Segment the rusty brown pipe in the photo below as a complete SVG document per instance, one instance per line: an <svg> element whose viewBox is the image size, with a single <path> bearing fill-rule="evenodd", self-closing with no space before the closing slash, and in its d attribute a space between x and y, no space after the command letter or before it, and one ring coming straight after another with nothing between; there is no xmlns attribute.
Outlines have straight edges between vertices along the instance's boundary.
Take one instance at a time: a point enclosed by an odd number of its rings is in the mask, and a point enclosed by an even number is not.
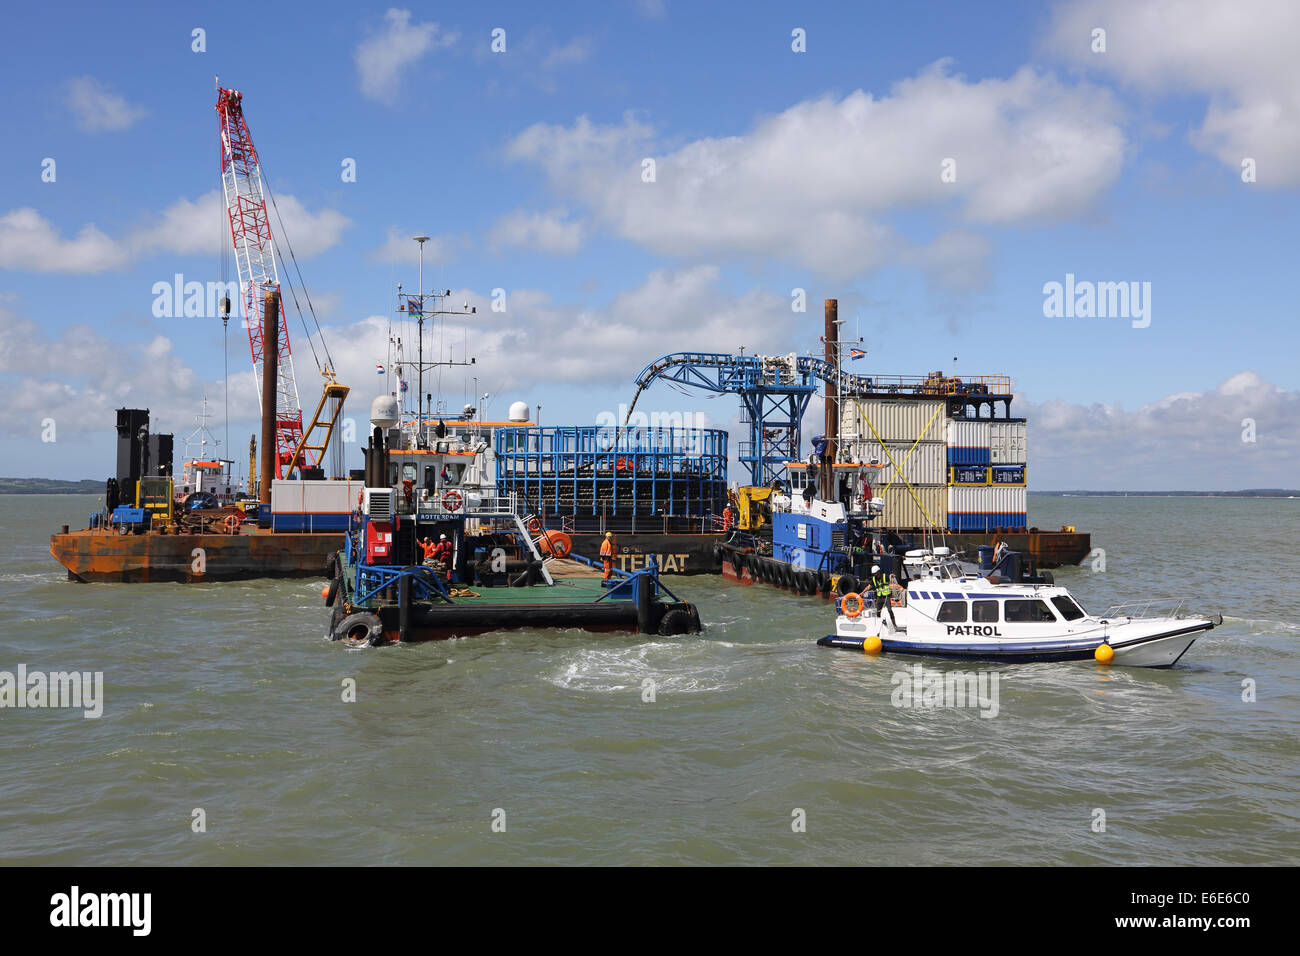
<svg viewBox="0 0 1300 956"><path fill-rule="evenodd" d="M276 427L278 384L278 345L280 301L278 290L270 290L265 293L262 335L263 363L262 380L261 463L260 467L259 500L262 505L270 507L272 483L276 475L277 438Z"/></svg>

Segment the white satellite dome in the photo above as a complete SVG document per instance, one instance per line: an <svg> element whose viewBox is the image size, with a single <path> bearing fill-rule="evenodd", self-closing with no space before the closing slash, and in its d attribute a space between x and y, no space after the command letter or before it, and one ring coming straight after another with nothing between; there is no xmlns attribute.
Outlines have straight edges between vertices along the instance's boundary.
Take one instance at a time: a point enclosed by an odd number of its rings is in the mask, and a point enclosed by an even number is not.
<svg viewBox="0 0 1300 956"><path fill-rule="evenodd" d="M370 417L372 425L382 428L391 428L398 424L400 416L399 407L397 399L390 395L382 395L377 397L372 401Z"/></svg>
<svg viewBox="0 0 1300 956"><path fill-rule="evenodd" d="M510 405L508 415L508 420L512 422L524 422L528 421L529 415L529 408L526 402L516 401Z"/></svg>

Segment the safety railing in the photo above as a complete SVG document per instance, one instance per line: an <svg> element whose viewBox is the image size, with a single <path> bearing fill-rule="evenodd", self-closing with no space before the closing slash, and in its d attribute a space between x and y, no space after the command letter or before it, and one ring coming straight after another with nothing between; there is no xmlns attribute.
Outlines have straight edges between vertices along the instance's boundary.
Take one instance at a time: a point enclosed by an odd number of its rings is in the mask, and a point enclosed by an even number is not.
<svg viewBox="0 0 1300 956"><path fill-rule="evenodd" d="M386 566L357 564L353 604L363 606L382 591L398 585L403 577L410 578L413 600L431 601L437 599L451 603L450 594L445 585L431 569L421 566Z"/></svg>
<svg viewBox="0 0 1300 956"><path fill-rule="evenodd" d="M1179 619L1188 616L1185 607L1185 600L1173 599L1154 599L1143 602L1135 602L1113 605L1107 608L1105 612L1096 616L1102 619L1124 618L1137 620L1146 619Z"/></svg>

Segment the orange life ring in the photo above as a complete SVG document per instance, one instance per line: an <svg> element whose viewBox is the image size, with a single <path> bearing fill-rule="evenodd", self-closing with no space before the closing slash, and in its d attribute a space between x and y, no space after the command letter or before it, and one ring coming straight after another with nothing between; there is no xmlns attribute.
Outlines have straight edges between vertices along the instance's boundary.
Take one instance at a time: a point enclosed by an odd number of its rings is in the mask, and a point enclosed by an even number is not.
<svg viewBox="0 0 1300 956"><path fill-rule="evenodd" d="M542 527L540 521L535 517L533 517L528 520L527 527L530 532L535 535L540 535L542 532Z"/></svg>
<svg viewBox="0 0 1300 956"><path fill-rule="evenodd" d="M231 514L226 517L223 523L230 534L237 534L241 520L238 516Z"/></svg>
<svg viewBox="0 0 1300 956"><path fill-rule="evenodd" d="M865 603L861 595L856 592L849 592L842 597L841 602L842 612L851 619L859 617L865 607Z"/></svg>
<svg viewBox="0 0 1300 956"><path fill-rule="evenodd" d="M455 512L460 509L462 502L462 498L459 492L452 490L448 490L442 497L442 503L445 509L450 512Z"/></svg>

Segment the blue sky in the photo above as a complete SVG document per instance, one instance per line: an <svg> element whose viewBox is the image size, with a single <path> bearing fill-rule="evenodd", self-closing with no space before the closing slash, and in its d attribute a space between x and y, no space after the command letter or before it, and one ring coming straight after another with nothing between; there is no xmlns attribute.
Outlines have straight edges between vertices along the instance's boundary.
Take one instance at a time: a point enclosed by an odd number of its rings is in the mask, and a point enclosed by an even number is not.
<svg viewBox="0 0 1300 956"><path fill-rule="evenodd" d="M826 296L868 342L861 371L916 374L939 368L1011 375L1030 423L1033 487L1295 487L1299 452L1295 268L1300 207L1300 25L1294 3L1153 3L967 4L689 4L665 3L376 5L277 3L257 7L253 30L226 5L62 4L17 8L7 15L6 142L0 157L0 378L16 398L0 418L4 474L99 478L112 469L112 408L147 404L179 436L190 431L203 394L220 408L223 369L220 321L153 316L154 282L219 279L221 222L214 75L245 94L245 112L342 378L356 389L352 413L363 418L383 355L394 280L415 285L415 232L431 234L425 281L480 307L469 338L496 413L517 397L542 406L544 422L585 422L631 398L633 376L660 353L690 349L815 350ZM1135 329L1127 318L1045 318L1043 286L1070 273L1080 280L1151 283L1151 324ZM255 417L247 339L229 334L231 442L238 460ZM738 405L658 388L641 401L648 410L702 412L719 425L734 422ZM314 405L319 383L296 316L290 329L303 405ZM474 386L450 373L442 395L457 408ZM808 314L790 312L791 289L807 289ZM507 291L505 314L485 308L495 288ZM644 157L657 160L656 182L640 181ZM493 29L506 30L506 52L491 52ZM1256 182L1241 181L1244 157L1256 160ZM955 159L956 182L940 181L944 159ZM791 50L793 29L806 31L806 53ZM1241 441L1243 419L1256 420L1256 441ZM1106 51L1092 51L1094 27L1106 29ZM356 182L341 179L343 160L356 160ZM194 28L205 30L206 52L192 51ZM41 441L47 418L57 423L57 441ZM55 160L55 181L41 180L44 160Z"/></svg>

